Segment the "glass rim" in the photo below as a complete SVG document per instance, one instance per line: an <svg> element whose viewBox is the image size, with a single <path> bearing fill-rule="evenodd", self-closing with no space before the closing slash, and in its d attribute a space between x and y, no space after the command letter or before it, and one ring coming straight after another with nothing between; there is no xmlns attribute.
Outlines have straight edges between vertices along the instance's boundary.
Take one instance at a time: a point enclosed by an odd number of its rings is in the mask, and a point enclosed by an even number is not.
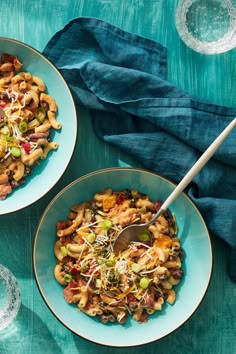
<svg viewBox="0 0 236 354"><path fill-rule="evenodd" d="M236 9L234 9L230 0L223 0L226 8L228 8L230 19L230 26L227 32L218 40L210 42L202 41L193 36L188 29L187 24L187 13L190 8L193 4L200 0L179 0L177 7L175 16L176 28L178 33L180 37L187 46L196 51L201 53L208 54L217 54L225 52L230 50L236 47Z"/></svg>

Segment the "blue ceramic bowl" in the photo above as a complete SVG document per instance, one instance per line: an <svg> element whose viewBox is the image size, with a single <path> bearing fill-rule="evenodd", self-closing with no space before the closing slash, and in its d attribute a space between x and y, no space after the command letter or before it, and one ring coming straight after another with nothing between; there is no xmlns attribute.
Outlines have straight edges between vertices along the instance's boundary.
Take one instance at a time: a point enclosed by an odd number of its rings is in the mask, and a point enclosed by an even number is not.
<svg viewBox="0 0 236 354"><path fill-rule="evenodd" d="M20 60L24 65L21 71L28 71L32 74L39 76L44 82L50 95L55 98L58 105L57 119L61 122L62 126L60 131L53 130L51 133L52 140L59 143L59 148L55 151L51 152L46 160L42 160L39 165L34 168L34 173L29 177L24 185L15 189L13 193L9 195L6 199L0 202L0 215L16 211L25 207L35 202L47 193L56 183L60 178L66 169L71 158L74 150L77 134L77 120L75 107L73 99L69 89L64 79L54 65L44 57L41 53L29 46L21 42L11 39L0 37L0 54L7 53L18 56Z"/></svg>
<svg viewBox="0 0 236 354"><path fill-rule="evenodd" d="M91 341L104 345L121 347L141 345L157 340L169 334L182 325L193 314L200 304L207 290L211 276L212 268L212 251L210 239L204 220L191 200L183 193L174 201L170 208L176 215L179 231L179 235L185 255L184 264L185 275L180 285L177 286L177 298L174 305L166 305L162 311L151 316L147 323L139 324L132 319L124 325L116 324L105 325L90 317L77 311L73 306L67 304L63 297L63 289L54 278L53 271L56 261L53 250L56 238L55 233L55 225L57 221L66 219L71 205L91 199L96 192L108 187L118 191L125 188L136 189L149 195L152 200L165 200L175 187L173 183L158 175L141 169L129 168L112 168L91 173L76 180L63 189L51 202L43 213L36 232L33 251L33 262L36 281L41 294L46 304L59 321L74 333Z"/></svg>

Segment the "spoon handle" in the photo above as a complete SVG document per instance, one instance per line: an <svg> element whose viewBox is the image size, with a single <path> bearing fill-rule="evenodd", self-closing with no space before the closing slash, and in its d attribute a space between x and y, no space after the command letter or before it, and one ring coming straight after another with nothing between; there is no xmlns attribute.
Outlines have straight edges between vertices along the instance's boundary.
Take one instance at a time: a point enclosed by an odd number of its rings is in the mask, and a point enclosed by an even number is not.
<svg viewBox="0 0 236 354"><path fill-rule="evenodd" d="M233 120L223 131L213 142L197 161L176 187L163 204L160 209L160 210L165 211L169 206L185 188L192 180L196 174L200 171L220 146L229 134L234 127L236 127L236 118L233 119Z"/></svg>

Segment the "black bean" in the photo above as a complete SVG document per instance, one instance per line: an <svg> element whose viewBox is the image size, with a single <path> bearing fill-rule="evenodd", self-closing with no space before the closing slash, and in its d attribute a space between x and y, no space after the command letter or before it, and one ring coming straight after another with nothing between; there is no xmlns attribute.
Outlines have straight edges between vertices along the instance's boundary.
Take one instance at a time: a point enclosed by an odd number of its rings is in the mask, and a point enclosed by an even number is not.
<svg viewBox="0 0 236 354"><path fill-rule="evenodd" d="M182 269L174 269L172 272L172 274L173 278L177 279L181 279L182 278L184 273Z"/></svg>

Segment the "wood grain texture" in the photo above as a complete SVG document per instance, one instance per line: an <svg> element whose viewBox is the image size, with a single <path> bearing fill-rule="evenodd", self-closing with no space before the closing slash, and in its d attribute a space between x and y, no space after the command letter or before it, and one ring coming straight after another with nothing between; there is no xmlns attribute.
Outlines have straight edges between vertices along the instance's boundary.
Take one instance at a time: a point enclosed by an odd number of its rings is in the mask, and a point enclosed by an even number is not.
<svg viewBox="0 0 236 354"><path fill-rule="evenodd" d="M171 335L156 342L143 346L132 348L107 348L87 341L74 335L56 320L42 300L34 280L32 262L32 246L34 235L40 216L48 203L59 190L76 178L88 172L101 168L124 165L139 166L136 162L118 151L109 145L103 143L94 135L88 113L83 108L78 111L79 121L79 132L76 150L69 167L59 183L41 200L30 207L10 215L0 217L0 262L11 269L18 279L22 294L22 306L15 323L0 335L0 354L22 354L26 352L34 354L74 353L85 354L156 354L160 353L173 354L236 354L236 285L230 281L226 273L228 250L224 243L212 237L215 263L210 287L202 303L191 319ZM41 51L54 33L66 25L71 19L81 16L97 17L124 29L159 42L168 47L168 79L191 93L218 103L236 106L236 49L226 53L214 56L207 56L191 51L179 38L175 28L175 10L178 0L37 0L1 0L0 35L21 40Z"/></svg>

